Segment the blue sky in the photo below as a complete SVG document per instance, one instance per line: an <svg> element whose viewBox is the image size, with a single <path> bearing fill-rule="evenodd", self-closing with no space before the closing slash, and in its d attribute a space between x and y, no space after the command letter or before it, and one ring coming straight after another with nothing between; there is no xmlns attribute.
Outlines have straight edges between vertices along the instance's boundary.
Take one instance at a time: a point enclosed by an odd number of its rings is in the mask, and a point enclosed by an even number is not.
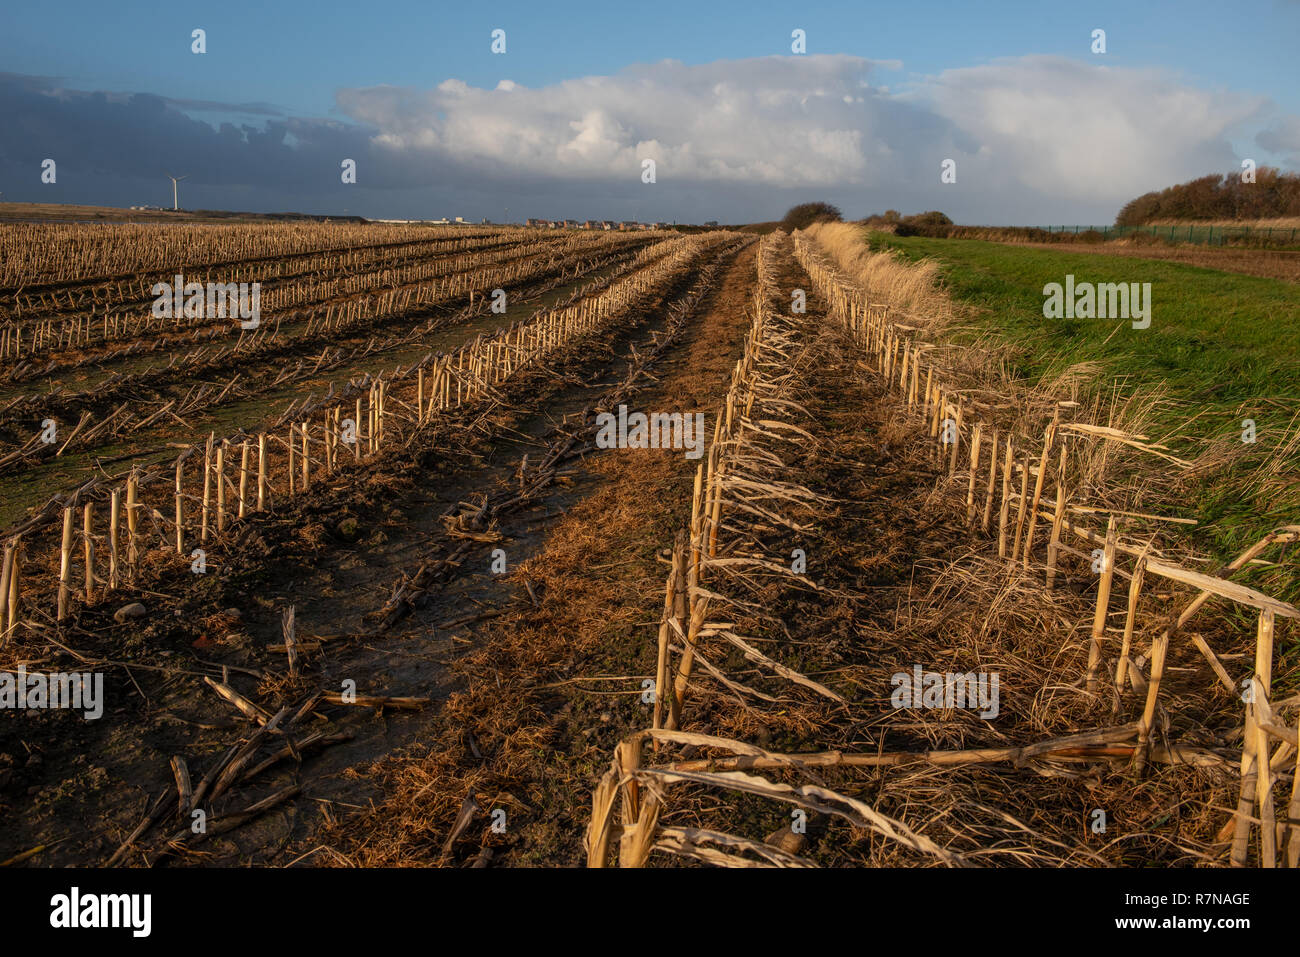
<svg viewBox="0 0 1300 957"><path fill-rule="evenodd" d="M1123 198L1196 175L1232 169L1241 157L1291 168L1300 152L1300 2L1264 0L1247 8L1208 2L1110 3L562 3L235 3L11 3L0 17L0 70L25 80L26 94L3 100L25 148L0 144L4 198L127 204L156 178L150 163L206 165L192 156L158 157L169 135L205 140L204 154L230 149L229 169L192 172L190 205L403 215L461 214L497 218L506 204L521 215L684 218L765 219L787 200L826 195L852 215L915 203L956 210L965 222L1109 220ZM1040 106L1044 117L1072 115L1091 140L1113 137L1094 154L1099 164L1132 140L1144 163L1119 164L1110 189L1066 157L1049 154L1023 117ZM713 109L698 94L728 81L768 89L749 103L738 93L723 112L751 109L753 164L741 161L689 116ZM56 186L28 182L34 135L90 122L106 149L66 157ZM131 132L146 110L112 111L94 93L161 97L176 134L165 134L158 118ZM357 185L345 193L325 182L326 153L366 147ZM786 114L770 104L798 91L844 100L849 108L810 120L806 96ZM622 168L655 146L662 174L650 194ZM788 114L792 135L809 139L818 169L786 153L773 134ZM253 150L235 134L208 138L181 120L273 133ZM945 154L960 152L957 190L940 191L930 171ZM475 116L501 124L500 149L468 130ZM790 32L806 30L808 57L791 57ZM627 71L667 60L678 65L636 80ZM190 53L190 30L207 30L207 54ZM536 93L527 104L498 87L504 80ZM507 54L490 53L490 31L506 30ZM1094 28L1107 31L1104 57L1089 50ZM1130 102L1154 86L1150 118ZM1165 130L1171 109L1187 114L1183 129ZM1063 188L1035 172L1035 164L1054 166ZM435 93L448 80L462 81L472 92ZM1108 133L1095 124L1109 109L1119 117ZM1100 98L1090 71L1111 71ZM581 139L577 155L554 131ZM1180 153L1146 139L1171 136ZM794 60L794 73L762 58ZM132 144L148 141L148 155L132 156ZM276 164L296 165L292 174L276 175ZM75 110L60 91L76 92Z"/></svg>

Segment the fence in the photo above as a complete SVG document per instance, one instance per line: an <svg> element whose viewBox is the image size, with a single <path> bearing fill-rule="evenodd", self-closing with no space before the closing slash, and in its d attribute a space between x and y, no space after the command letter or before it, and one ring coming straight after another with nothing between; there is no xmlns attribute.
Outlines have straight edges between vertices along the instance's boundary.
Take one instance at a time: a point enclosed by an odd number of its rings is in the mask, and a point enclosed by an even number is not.
<svg viewBox="0 0 1300 957"><path fill-rule="evenodd" d="M1300 228L1204 225L1190 224L1125 226L1067 225L1034 227L1053 234L1082 234L1092 232L1100 233L1104 239L1113 239L1134 234L1145 234L1172 242L1182 242L1206 245L1225 245L1231 242L1247 245L1293 245L1300 241Z"/></svg>

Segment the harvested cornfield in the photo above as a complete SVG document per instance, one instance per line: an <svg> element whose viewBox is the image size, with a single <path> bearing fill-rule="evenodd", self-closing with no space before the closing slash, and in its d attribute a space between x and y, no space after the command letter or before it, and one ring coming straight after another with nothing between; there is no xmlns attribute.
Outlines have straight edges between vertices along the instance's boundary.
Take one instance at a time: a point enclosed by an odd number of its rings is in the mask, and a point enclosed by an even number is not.
<svg viewBox="0 0 1300 957"><path fill-rule="evenodd" d="M957 342L957 317L931 266L868 250L858 229L824 224L790 234L545 231L489 227L197 225L161 237L140 226L106 244L100 226L0 226L9 274L0 296L1 667L44 701L0 726L0 858L17 865L960 867L1296 867L1300 846L1293 605L1233 578L1244 569L1284 569L1300 526L1265 527L1234 561L1214 564L1169 531L1198 521L1178 509L1179 482L1202 463L1142 431L1154 397L1099 388L1084 369L1029 386L988 342Z"/></svg>
<svg viewBox="0 0 1300 957"><path fill-rule="evenodd" d="M1275 633L1298 609L1230 579L1235 571L1296 541L1300 525L1274 529L1215 575L1188 567L1162 545L1160 525L1188 518L1141 514L1104 502L1120 450L1163 469L1192 467L1145 437L1100 421L1077 398L1019 394L969 352L948 355L921 313L914 279L886 257L864 257L845 244L847 230L824 229L825 246L805 235L764 241L750 331L723 404L709 457L697 472L688 525L673 551L658 639L657 684L668 698L645 727L620 740L594 793L586 847L589 866L644 866L655 854L725 866L1296 865L1300 834L1285 822L1296 817L1294 686ZM792 315L786 290L799 280L793 256L825 308ZM858 424L839 429L826 405L856 381ZM854 547L864 526L880 536L880 553L864 558ZM851 557L868 574L846 576L839 568Z"/></svg>

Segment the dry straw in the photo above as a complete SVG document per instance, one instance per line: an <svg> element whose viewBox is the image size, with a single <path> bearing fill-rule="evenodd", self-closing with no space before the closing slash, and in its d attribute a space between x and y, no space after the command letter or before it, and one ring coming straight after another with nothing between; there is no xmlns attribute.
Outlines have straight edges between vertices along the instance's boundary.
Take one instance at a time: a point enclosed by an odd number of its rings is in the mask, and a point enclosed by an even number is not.
<svg viewBox="0 0 1300 957"><path fill-rule="evenodd" d="M761 573L789 588L809 588L778 559L740 551L758 542L746 525L804 527L818 500L782 467L781 443L816 443L816 437L782 419L792 406L790 389L808 329L772 304L782 299L774 276L790 241L780 233L764 240L757 260L758 286L751 326L718 419L719 429L696 481L690 529L676 542L660 626L656 686L668 699L666 720L625 740L594 795L587 863L604 867L615 848L621 866L640 866L654 851L721 866L805 866L811 862L768 841L665 818L670 794L682 786L705 787L796 804L819 814L842 816L920 854L949 865L977 862L979 835L1008 843L1004 853L1021 863L1107 863L1108 859L1040 833L986 800L1000 779L977 776L947 785L952 794L978 795L962 813L986 818L960 835L965 853L946 848L915 828L816 782L817 768L898 768L900 788L920 783L915 767L948 774L992 764L1067 766L1071 763L1127 763L1141 776L1151 763L1226 773L1225 738L1214 748L1155 735L1158 714L1199 717L1206 689L1182 680L1168 688L1166 665L1172 644L1183 640L1229 688L1239 690L1206 637L1182 629L1213 596L1256 614L1254 669L1240 735L1239 797L1226 844L1184 845L1182 852L1201 863L1233 862L1275 866L1284 847L1291 867L1297 864L1296 729L1285 722L1270 695L1277 618L1300 618L1300 609L1222 577L1188 569L1156 545L1160 525L1190 520L1098 504L1121 449L1185 471L1194 465L1145 435L1140 424L1159 398L1139 397L1080 403L1088 368L1076 365L1031 392L1011 386L995 356L943 347L936 335L951 319L935 289L933 263L915 267L864 249L857 229L833 223L794 236L793 251L832 318L872 365L943 467L938 489L967 526L993 536L986 546L1004 561L971 556L946 568L938 588L912 614L928 609L951 630L955 606L985 635L994 622L1040 609L1014 631L1033 636L1038 656L1003 665L1038 682L1041 700L1029 714L1040 740L1005 747L864 753L840 750L777 755L735 739L686 733L696 664L746 711L793 701L725 665L728 646L755 669L832 704L848 704L836 690L779 662L724 620L735 615L763 618ZM1073 556L1094 567L1097 588L1080 644L1087 652L1041 656L1042 640L1074 616L1079 601L1055 587ZM1228 576L1270 548L1296 541L1298 529L1291 526L1273 531L1222 571ZM645 742L709 752L710 756L646 766L641 745ZM1118 579L1127 595L1120 641L1111 637L1111 592ZM1159 609L1179 587L1195 590L1183 609L1167 618ZM794 778L781 783L747 773L765 768ZM1078 516L1106 517L1104 533L1088 527ZM1153 522L1158 529L1134 540L1132 529ZM906 636L880 635L886 645L906 645ZM926 722L926 732L947 738L949 729ZM1105 425L1089 420L1105 411Z"/></svg>

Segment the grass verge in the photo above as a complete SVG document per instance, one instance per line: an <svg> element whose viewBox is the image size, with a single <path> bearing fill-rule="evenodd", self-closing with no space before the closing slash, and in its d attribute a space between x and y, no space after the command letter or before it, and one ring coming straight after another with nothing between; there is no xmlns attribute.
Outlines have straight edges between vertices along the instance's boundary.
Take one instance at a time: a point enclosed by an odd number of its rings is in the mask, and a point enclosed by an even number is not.
<svg viewBox="0 0 1300 957"><path fill-rule="evenodd" d="M1107 395L1154 395L1147 418L1148 434L1197 464L1182 480L1168 485L1178 496L1156 503L1199 521L1187 537L1217 560L1227 560L1274 527L1300 520L1300 473L1295 463L1300 396L1300 291L1295 283L1152 259L1115 259L1066 250L1030 248L982 241L933 239L869 232L864 239L872 251L891 251L907 262L932 261L958 315L944 336L957 344L993 343L1004 356L1010 377L1031 386L1051 382L1073 367L1091 364L1091 389ZM1046 283L1064 283L1068 274L1078 283L1151 283L1151 325L1140 330L1124 319L1048 319L1043 316ZM1300 596L1300 574L1284 568L1258 569L1246 579L1290 601ZM1254 423L1254 442L1248 442L1247 420Z"/></svg>

